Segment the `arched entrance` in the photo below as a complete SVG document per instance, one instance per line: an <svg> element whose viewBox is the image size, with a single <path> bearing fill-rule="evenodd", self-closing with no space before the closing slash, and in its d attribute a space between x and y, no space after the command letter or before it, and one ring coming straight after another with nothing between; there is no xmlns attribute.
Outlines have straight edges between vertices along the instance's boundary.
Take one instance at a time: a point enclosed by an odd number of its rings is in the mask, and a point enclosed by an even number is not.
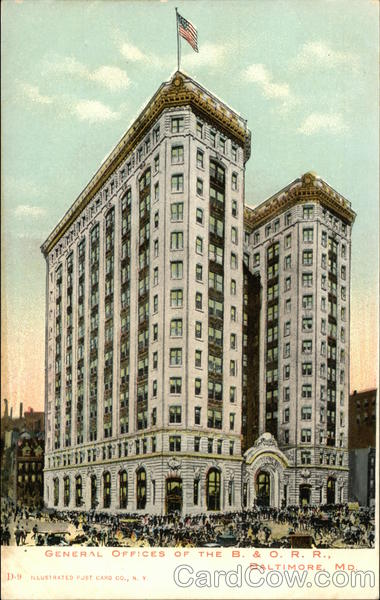
<svg viewBox="0 0 380 600"><path fill-rule="evenodd" d="M264 471L260 471L257 475L256 482L256 504L259 506L270 506L270 476L268 472Z"/></svg>
<svg viewBox="0 0 380 600"><path fill-rule="evenodd" d="M211 468L207 476L206 486L206 490L207 510L220 510L220 503L221 481L221 476L220 471L215 468Z"/></svg>
<svg viewBox="0 0 380 600"><path fill-rule="evenodd" d="M335 503L336 493L336 481L333 477L329 477L327 481L327 496L326 501L327 499L327 504L333 504Z"/></svg>
<svg viewBox="0 0 380 600"><path fill-rule="evenodd" d="M169 514L177 511L181 513L182 507L182 498L183 494L182 489L182 478L167 478L166 481L166 513Z"/></svg>
<svg viewBox="0 0 380 600"><path fill-rule="evenodd" d="M98 504L97 497L97 480L96 475L92 475L91 478L91 509L94 510L96 509Z"/></svg>
<svg viewBox="0 0 380 600"><path fill-rule="evenodd" d="M311 486L308 484L301 484L299 490L299 503L301 506L305 506L310 504L311 494Z"/></svg>

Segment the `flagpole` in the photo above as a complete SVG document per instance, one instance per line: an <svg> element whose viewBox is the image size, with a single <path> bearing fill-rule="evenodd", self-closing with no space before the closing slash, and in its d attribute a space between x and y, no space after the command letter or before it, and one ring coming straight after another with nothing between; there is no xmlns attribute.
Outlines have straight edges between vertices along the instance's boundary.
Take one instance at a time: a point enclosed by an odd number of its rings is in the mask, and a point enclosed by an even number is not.
<svg viewBox="0 0 380 600"><path fill-rule="evenodd" d="M180 40L178 28L178 12L177 7L175 8L176 14L176 20L177 38L177 69L179 72L180 68Z"/></svg>

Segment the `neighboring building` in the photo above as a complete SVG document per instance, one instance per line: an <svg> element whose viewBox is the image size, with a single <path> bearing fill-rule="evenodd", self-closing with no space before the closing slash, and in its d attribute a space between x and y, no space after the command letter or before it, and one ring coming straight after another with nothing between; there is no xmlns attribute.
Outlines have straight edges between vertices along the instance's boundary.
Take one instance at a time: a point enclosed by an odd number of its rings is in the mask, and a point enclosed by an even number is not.
<svg viewBox="0 0 380 600"><path fill-rule="evenodd" d="M259 433L268 432L274 436L290 467L284 475L283 497L287 503L328 503L345 501L347 496L348 456L347 451L348 433L350 284L351 270L351 229L355 216L348 202L314 173L307 173L254 209L246 208L245 260L251 272L260 277L261 284L259 410Z"/></svg>
<svg viewBox="0 0 380 600"><path fill-rule="evenodd" d="M244 206L244 169L250 153L250 133L243 119L188 76L177 71L170 81L163 84L41 248L47 263L46 426L45 501L49 507L156 513L238 509L256 503L271 504L344 501L347 497L347 433L350 259L351 227L355 216L348 201L310 172L253 210Z"/></svg>
<svg viewBox="0 0 380 600"><path fill-rule="evenodd" d="M5 409L1 421L1 468L2 472L1 483L1 493L3 497L7 497L20 505L39 506L43 505L43 478L44 456L44 413L35 411L31 408L23 413L23 404L20 403L19 417L14 418L12 409L8 415L8 401L4 400Z"/></svg>
<svg viewBox="0 0 380 600"><path fill-rule="evenodd" d="M350 396L349 405L349 462L350 472L349 499L352 501L357 501L364 506L370 506L375 504L376 466L376 407L377 389L371 389L361 392L354 391Z"/></svg>

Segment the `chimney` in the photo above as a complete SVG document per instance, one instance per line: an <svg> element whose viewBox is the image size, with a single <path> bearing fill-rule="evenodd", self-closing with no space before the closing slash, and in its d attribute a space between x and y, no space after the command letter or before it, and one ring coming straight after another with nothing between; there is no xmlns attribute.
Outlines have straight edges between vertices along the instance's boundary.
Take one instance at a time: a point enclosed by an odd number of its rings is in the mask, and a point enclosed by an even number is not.
<svg viewBox="0 0 380 600"><path fill-rule="evenodd" d="M11 407L10 410L10 418L13 419L13 407Z"/></svg>
<svg viewBox="0 0 380 600"><path fill-rule="evenodd" d="M23 404L21 401L19 406L20 406L19 418L22 419L23 415Z"/></svg>
<svg viewBox="0 0 380 600"><path fill-rule="evenodd" d="M4 399L4 417L8 417L9 416L8 413L8 400L6 399Z"/></svg>

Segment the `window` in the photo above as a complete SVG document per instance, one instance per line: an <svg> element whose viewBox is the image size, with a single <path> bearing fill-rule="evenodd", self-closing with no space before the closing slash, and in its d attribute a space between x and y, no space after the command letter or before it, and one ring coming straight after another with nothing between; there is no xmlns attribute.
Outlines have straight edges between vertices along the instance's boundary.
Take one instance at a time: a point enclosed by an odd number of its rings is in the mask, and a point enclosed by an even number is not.
<svg viewBox="0 0 380 600"><path fill-rule="evenodd" d="M237 347L237 338L236 334L232 333L231 332L230 339L230 348L232 349L236 349Z"/></svg>
<svg viewBox="0 0 380 600"><path fill-rule="evenodd" d="M311 287L313 283L313 274L311 273L302 273L302 283L304 287Z"/></svg>
<svg viewBox="0 0 380 600"><path fill-rule="evenodd" d="M284 268L286 269L290 269L291 267L291 255L286 255L284 261Z"/></svg>
<svg viewBox="0 0 380 600"><path fill-rule="evenodd" d="M220 409L208 409L208 420L207 427L211 428L220 429L222 428L222 413Z"/></svg>
<svg viewBox="0 0 380 600"><path fill-rule="evenodd" d="M304 219L308 219L313 217L314 207L312 206L304 206L303 209L303 217Z"/></svg>
<svg viewBox="0 0 380 600"><path fill-rule="evenodd" d="M183 248L183 233L182 231L178 231L176 232L172 232L171 235L170 240L170 244L171 250L182 250Z"/></svg>
<svg viewBox="0 0 380 600"><path fill-rule="evenodd" d="M200 450L200 437L195 437L194 440L194 450L195 452L199 452Z"/></svg>
<svg viewBox="0 0 380 600"><path fill-rule="evenodd" d="M306 363L302 363L302 375L305 376L311 376L312 374L312 363L308 362Z"/></svg>
<svg viewBox="0 0 380 600"><path fill-rule="evenodd" d="M235 253L231 253L231 268L233 269L237 269L237 255Z"/></svg>
<svg viewBox="0 0 380 600"><path fill-rule="evenodd" d="M201 138L203 138L203 128L204 130L203 124L202 122L198 120L196 124L196 128L197 136Z"/></svg>
<svg viewBox="0 0 380 600"><path fill-rule="evenodd" d="M182 319L172 319L170 325L170 336L173 337L181 337L183 332L183 330Z"/></svg>
<svg viewBox="0 0 380 600"><path fill-rule="evenodd" d="M153 285L157 285L158 283L158 267L155 267L153 271Z"/></svg>
<svg viewBox="0 0 380 600"><path fill-rule="evenodd" d="M311 420L312 414L312 407L309 406L305 406L301 408L301 419L304 420Z"/></svg>
<svg viewBox="0 0 380 600"><path fill-rule="evenodd" d="M302 398L311 398L312 394L312 385L310 384L303 384L302 387Z"/></svg>
<svg viewBox="0 0 380 600"><path fill-rule="evenodd" d="M235 306L231 306L230 312L231 316L231 320L232 322L236 322L237 313L236 308Z"/></svg>
<svg viewBox="0 0 380 600"><path fill-rule="evenodd" d="M169 450L172 452L180 452L181 450L181 437L179 436L170 436L169 439Z"/></svg>
<svg viewBox="0 0 380 600"><path fill-rule="evenodd" d="M198 169L199 168L204 168L204 154L202 150L198 149L197 151L197 155L196 160Z"/></svg>
<svg viewBox="0 0 380 600"><path fill-rule="evenodd" d="M311 452L309 451L302 451L301 454L301 464L306 465L312 464L311 463Z"/></svg>
<svg viewBox="0 0 380 600"><path fill-rule="evenodd" d="M221 152L221 153L225 154L226 150L226 141L221 135L219 138L219 148Z"/></svg>
<svg viewBox="0 0 380 600"><path fill-rule="evenodd" d="M313 228L304 228L303 231L303 241L306 242L312 242L313 240Z"/></svg>
<svg viewBox="0 0 380 600"><path fill-rule="evenodd" d="M289 336L290 334L291 327L291 323L290 321L286 321L284 325L284 336Z"/></svg>
<svg viewBox="0 0 380 600"><path fill-rule="evenodd" d="M182 349L180 348L171 348L169 353L170 359L170 364L171 366L175 366L182 365Z"/></svg>
<svg viewBox="0 0 380 600"><path fill-rule="evenodd" d="M195 308L198 310L202 310L202 295L200 292L196 292L195 299Z"/></svg>
<svg viewBox="0 0 380 600"><path fill-rule="evenodd" d="M236 281L233 279L231 279L231 283L230 287L231 295L236 295Z"/></svg>
<svg viewBox="0 0 380 600"><path fill-rule="evenodd" d="M184 150L182 145L177 145L179 146L173 146L171 149L171 163L174 164L178 164L183 163L184 157Z"/></svg>
<svg viewBox="0 0 380 600"><path fill-rule="evenodd" d="M203 278L203 269L202 265L198 264L196 266L196 281L201 282L202 282Z"/></svg>
<svg viewBox="0 0 380 600"><path fill-rule="evenodd" d="M172 117L171 122L171 132L174 133L179 133L183 131L184 129L184 118L182 117Z"/></svg>
<svg viewBox="0 0 380 600"><path fill-rule="evenodd" d="M109 508L111 504L111 476L109 472L105 472L103 475L103 508Z"/></svg>
<svg viewBox="0 0 380 600"><path fill-rule="evenodd" d="M182 417L182 410L181 406L170 406L169 409L169 423L172 424L177 423L181 423Z"/></svg>
<svg viewBox="0 0 380 600"><path fill-rule="evenodd" d="M154 171L156 174L159 170L159 155L156 155L154 159Z"/></svg>
<svg viewBox="0 0 380 600"><path fill-rule="evenodd" d="M223 275L212 272L214 271L209 271L209 288L215 290L219 292L223 292Z"/></svg>
<svg viewBox="0 0 380 600"><path fill-rule="evenodd" d="M236 376L237 372L237 361L235 360L230 360L230 375L232 376Z"/></svg>
<svg viewBox="0 0 380 600"><path fill-rule="evenodd" d="M171 307L181 307L183 303L183 290L181 289L175 289L170 291L170 303Z"/></svg>
<svg viewBox="0 0 380 600"><path fill-rule="evenodd" d="M232 200L232 209L231 207L232 215L233 217L237 217L237 213L238 211L237 206L237 202L236 200Z"/></svg>
<svg viewBox="0 0 380 600"><path fill-rule="evenodd" d="M232 190L237 190L238 188L238 177L236 173L233 173L231 179L231 184Z"/></svg>
<svg viewBox="0 0 380 600"><path fill-rule="evenodd" d="M195 338L197 339L201 339L202 337L202 323L198 321L196 321L195 324Z"/></svg>
<svg viewBox="0 0 380 600"><path fill-rule="evenodd" d="M303 251L302 260L302 264L306 266L309 266L313 264L313 251L311 250L305 250Z"/></svg>
<svg viewBox="0 0 380 600"><path fill-rule="evenodd" d="M237 244L238 242L238 231L236 227L231 227L231 239L232 243Z"/></svg>
<svg viewBox="0 0 380 600"><path fill-rule="evenodd" d="M183 174L176 174L171 176L171 191L174 193L179 192L183 192L184 186Z"/></svg>
<svg viewBox="0 0 380 600"><path fill-rule="evenodd" d="M152 385L152 396L155 397L157 396L157 380L153 380Z"/></svg>
<svg viewBox="0 0 380 600"><path fill-rule="evenodd" d="M196 378L194 384L194 391L195 395L200 395L201 393L201 380L200 378Z"/></svg>
<svg viewBox="0 0 380 600"><path fill-rule="evenodd" d="M290 399L290 389L289 387L285 387L284 390L283 394L284 398L284 401L289 401Z"/></svg>
<svg viewBox="0 0 380 600"><path fill-rule="evenodd" d="M313 307L313 296L310 294L306 295L303 295L302 302L302 307L305 309L312 309Z"/></svg>
<svg viewBox="0 0 380 600"><path fill-rule="evenodd" d="M155 314L158 310L158 295L155 295L153 299L153 311Z"/></svg>
<svg viewBox="0 0 380 600"><path fill-rule="evenodd" d="M201 423L201 407L195 407L194 410L194 424L196 425L200 425Z"/></svg>
<svg viewBox="0 0 380 600"><path fill-rule="evenodd" d="M196 191L199 196L203 196L203 180L201 178L197 178L197 182Z"/></svg>
<svg viewBox="0 0 380 600"><path fill-rule="evenodd" d="M283 415L283 419L284 423L288 423L289 421L290 413L290 409L288 408L287 407L284 411Z"/></svg>
<svg viewBox="0 0 380 600"><path fill-rule="evenodd" d="M171 221L174 222L183 221L183 203L181 202L179 203L175 203L171 204Z"/></svg>
<svg viewBox="0 0 380 600"><path fill-rule="evenodd" d="M202 366L202 351L200 350L195 350L195 367L199 367L198 368Z"/></svg>
<svg viewBox="0 0 380 600"><path fill-rule="evenodd" d="M174 279L182 279L183 275L183 262L181 261L172 261L171 264L171 278Z"/></svg>
<svg viewBox="0 0 380 600"><path fill-rule="evenodd" d="M313 321L312 317L303 317L302 320L302 330L305 331L312 331L313 327Z"/></svg>
<svg viewBox="0 0 380 600"><path fill-rule="evenodd" d="M237 155L238 151L237 146L236 147L233 143L231 147L231 152L232 160L237 161Z"/></svg>
<svg viewBox="0 0 380 600"><path fill-rule="evenodd" d="M289 249L291 246L291 233L290 233L285 236L285 238L284 245L286 249Z"/></svg>
<svg viewBox="0 0 380 600"><path fill-rule="evenodd" d="M170 387L170 394L181 394L182 388L182 377L171 377L169 381Z"/></svg>
<svg viewBox="0 0 380 600"><path fill-rule="evenodd" d="M233 403L236 401L236 387L234 386L230 386L230 402Z"/></svg>
<svg viewBox="0 0 380 600"><path fill-rule="evenodd" d="M290 377L290 365L285 365L284 368L284 379L289 379Z"/></svg>
<svg viewBox="0 0 380 600"><path fill-rule="evenodd" d="M216 133L213 131L211 129L209 133L210 141L211 146L215 148L216 144Z"/></svg>
<svg viewBox="0 0 380 600"><path fill-rule="evenodd" d="M196 253L199 254L203 254L203 240L201 237L197 236L196 241Z"/></svg>
<svg viewBox="0 0 380 600"><path fill-rule="evenodd" d="M223 265L223 248L213 243L209 243L209 260L211 260L219 264Z"/></svg>
<svg viewBox="0 0 380 600"><path fill-rule="evenodd" d="M159 223L159 211L156 211L154 215L154 226L157 230Z"/></svg>
<svg viewBox="0 0 380 600"><path fill-rule="evenodd" d="M158 337L158 324L153 324L153 341L157 341Z"/></svg>

